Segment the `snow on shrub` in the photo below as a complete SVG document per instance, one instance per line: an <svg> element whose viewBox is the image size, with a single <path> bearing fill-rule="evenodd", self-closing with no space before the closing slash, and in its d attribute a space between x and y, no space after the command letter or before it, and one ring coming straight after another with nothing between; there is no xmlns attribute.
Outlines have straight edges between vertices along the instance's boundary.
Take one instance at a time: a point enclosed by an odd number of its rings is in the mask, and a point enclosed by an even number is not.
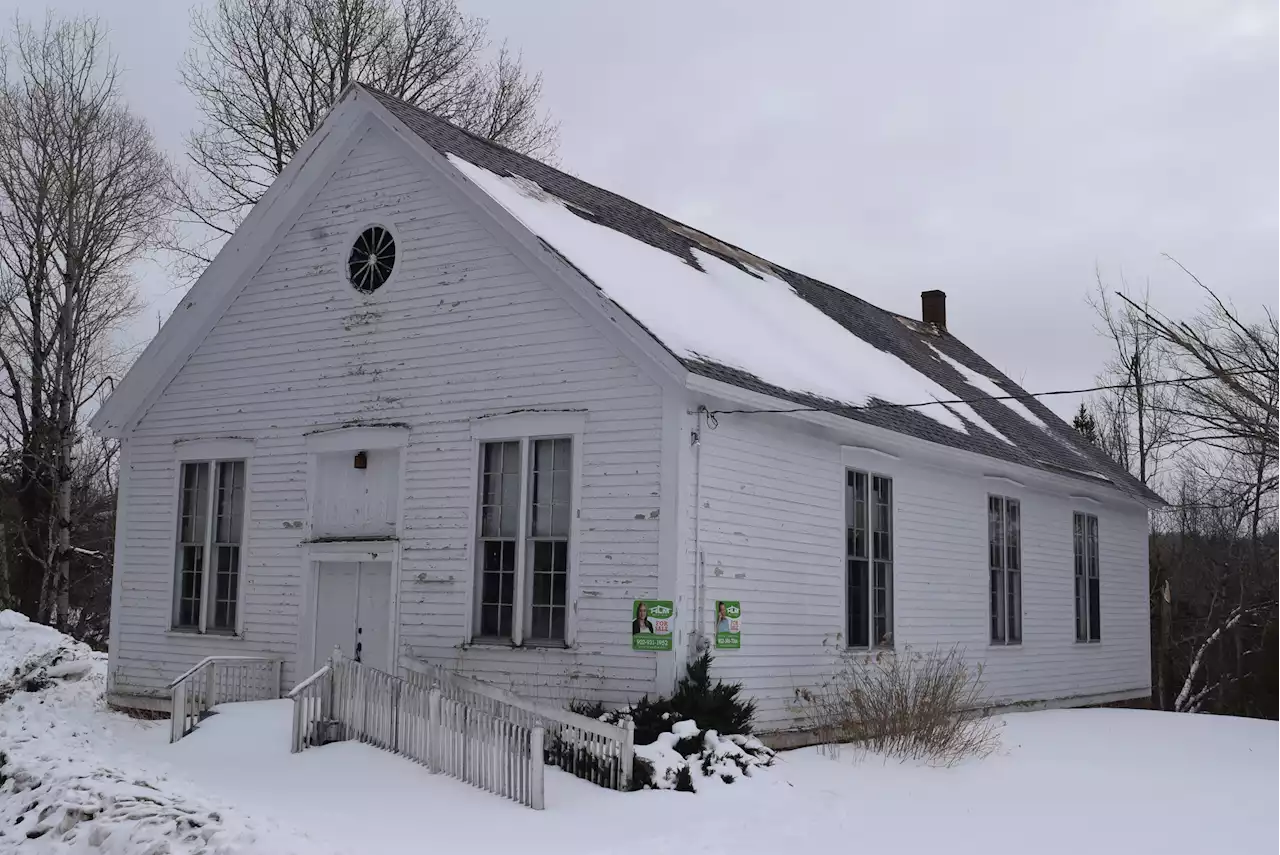
<svg viewBox="0 0 1280 855"><path fill-rule="evenodd" d="M700 729L695 720L676 722L668 731L661 733L653 743L636 746L635 750L638 760L638 786L647 788L695 791L705 783L715 782L732 783L743 777L750 777L754 768L772 765L775 753L753 736L738 734L722 736L713 729Z"/></svg>
<svg viewBox="0 0 1280 855"><path fill-rule="evenodd" d="M651 701L647 695L633 705L608 711L600 704L573 703L569 707L575 712L613 724L633 721L636 744L650 744L675 723L693 719L722 733L750 734L755 710L755 702L741 697L742 684L711 680L713 656L705 653L690 664L670 697L659 697Z"/></svg>
<svg viewBox="0 0 1280 855"><path fill-rule="evenodd" d="M751 767L771 764L773 753L750 734L755 710L755 702L741 697L742 684L711 679L712 655L705 653L690 663L670 697L659 697L651 701L646 695L633 705L608 711L600 704L575 703L569 706L573 711L614 725L630 720L634 726L636 762L634 766L632 789L651 787L693 791L694 769L704 779L714 777L729 783L749 773Z"/></svg>

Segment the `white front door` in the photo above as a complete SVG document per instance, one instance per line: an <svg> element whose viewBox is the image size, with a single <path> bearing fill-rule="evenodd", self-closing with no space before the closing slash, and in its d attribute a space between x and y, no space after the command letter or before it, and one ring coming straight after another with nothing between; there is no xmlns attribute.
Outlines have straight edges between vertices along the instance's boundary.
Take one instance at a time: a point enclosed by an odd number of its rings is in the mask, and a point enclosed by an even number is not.
<svg viewBox="0 0 1280 855"><path fill-rule="evenodd" d="M344 656L383 670L390 670L391 566L389 562L350 562L322 561L318 568L315 634L315 667L319 667L336 646Z"/></svg>

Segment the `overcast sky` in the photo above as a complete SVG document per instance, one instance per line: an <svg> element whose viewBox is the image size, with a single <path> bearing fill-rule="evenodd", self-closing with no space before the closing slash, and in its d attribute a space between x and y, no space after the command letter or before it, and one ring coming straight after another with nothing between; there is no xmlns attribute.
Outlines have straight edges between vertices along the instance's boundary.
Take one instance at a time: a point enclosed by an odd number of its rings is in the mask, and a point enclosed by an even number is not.
<svg viewBox="0 0 1280 855"><path fill-rule="evenodd" d="M918 317L920 290L946 290L950 330L1031 391L1089 385L1108 354L1085 296L1095 287L1095 268L1112 284L1149 285L1154 303L1173 315L1192 311L1200 301L1193 284L1161 254L1172 255L1251 315L1277 303L1280 121L1275 2L1083 2L866 2L511 0L461 0L464 10L489 18L491 34L523 50L526 64L544 74L545 104L561 122L560 166L584 178L894 311ZM50 0L49 9L99 14L124 65L126 95L176 158L197 113L176 72L189 40L189 7L175 0ZM144 293L152 303L148 333L179 299L158 269L144 275ZM1048 399L1060 413L1075 408L1071 399ZM5 20L12 20L17 3L0 0ZM41 3L23 0L23 15L38 13Z"/></svg>

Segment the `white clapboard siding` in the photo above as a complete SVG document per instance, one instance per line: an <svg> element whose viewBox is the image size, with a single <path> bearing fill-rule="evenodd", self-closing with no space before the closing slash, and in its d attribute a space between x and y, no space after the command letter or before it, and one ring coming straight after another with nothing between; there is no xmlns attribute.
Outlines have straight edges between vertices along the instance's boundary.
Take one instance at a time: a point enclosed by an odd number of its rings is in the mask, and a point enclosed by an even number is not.
<svg viewBox="0 0 1280 855"><path fill-rule="evenodd" d="M654 653L630 652L626 631L630 599L656 595L662 397L659 388L510 252L392 142L374 129L359 142L143 419L129 440L131 469L114 692L159 695L167 681L208 654L274 654L284 658L286 685L306 676L295 658L304 608L301 526L309 517L305 432L357 420L396 421L411 425L403 483L404 523L400 578L401 650L542 697L624 700L654 689ZM575 649L567 650L460 649L466 627L465 601L472 574L466 551L473 534L469 504L475 468L469 424L475 416L524 408L585 410L579 531ZM250 467L250 525L243 576L244 636L242 640L167 633L176 513L174 439L241 435L256 440ZM343 279L343 260L355 231L371 222L390 224L397 240L398 263L393 279L370 299L359 295Z"/></svg>
<svg viewBox="0 0 1280 855"><path fill-rule="evenodd" d="M1147 601L1147 518L1140 507L1120 500L1098 506L1074 503L1065 492L1041 492L983 478L980 472L945 469L868 454L854 466L894 477L896 647L923 650L960 645L970 660L982 663L989 696L996 701L1051 700L1145 689L1149 685ZM707 567L707 609L717 598L743 601L742 649L717 651L714 672L724 679L742 680L759 705L760 726L765 729L794 727L794 689L813 686L830 675L844 643L844 459L838 442L769 425L767 417L725 414L716 429L702 434L701 541ZM1007 649L988 645L987 494L998 493L1022 499L1024 642ZM1072 510L1097 514L1101 532L1102 644L1087 645L1074 642Z"/></svg>

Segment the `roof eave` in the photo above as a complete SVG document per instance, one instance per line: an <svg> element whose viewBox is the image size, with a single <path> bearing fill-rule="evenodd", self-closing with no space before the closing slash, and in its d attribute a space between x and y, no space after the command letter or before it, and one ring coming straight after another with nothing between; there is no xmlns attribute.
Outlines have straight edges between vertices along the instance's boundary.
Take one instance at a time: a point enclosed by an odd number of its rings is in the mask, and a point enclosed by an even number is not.
<svg viewBox="0 0 1280 855"><path fill-rule="evenodd" d="M1148 496L1133 494L1116 484L1048 470L934 442L869 424L832 412L817 410L797 410L795 402L746 389L695 373L689 373L686 387L692 392L710 395L759 409L787 411L776 414L781 418L795 419L863 437L879 450L969 461L994 474L1011 473L1017 477L1045 482L1067 491L1077 491L1073 495L1089 495L1081 491L1090 489L1103 493L1110 498L1140 505L1149 510L1158 510L1164 506L1163 499L1147 488Z"/></svg>
<svg viewBox="0 0 1280 855"><path fill-rule="evenodd" d="M190 288L182 300L89 421L90 428L103 436L118 438L129 432L216 322L252 271L275 245L278 234L319 179L327 175L325 158L315 156L324 149L346 145L367 110L357 104L358 86L350 85L282 172Z"/></svg>

